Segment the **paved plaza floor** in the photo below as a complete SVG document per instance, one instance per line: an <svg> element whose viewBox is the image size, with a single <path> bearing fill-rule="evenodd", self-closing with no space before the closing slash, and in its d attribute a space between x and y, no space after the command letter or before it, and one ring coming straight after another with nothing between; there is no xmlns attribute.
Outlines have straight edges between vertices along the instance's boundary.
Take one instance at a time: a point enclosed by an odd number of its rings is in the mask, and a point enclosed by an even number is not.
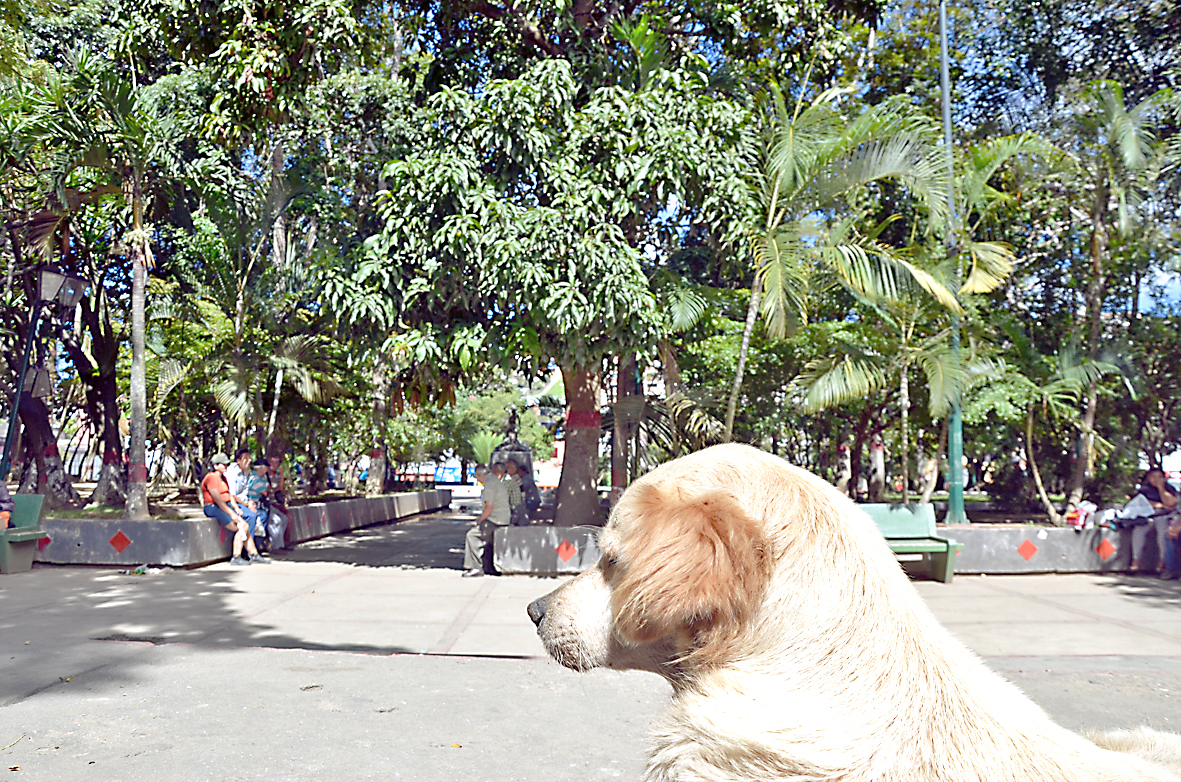
<svg viewBox="0 0 1181 782"><path fill-rule="evenodd" d="M669 687L655 675L601 671L578 675L546 659L524 607L562 582L557 579L513 577L460 578L463 537L472 516L442 513L303 544L269 565L234 569L225 564L136 576L107 568L37 566L29 573L0 576L0 779L71 780L469 780L560 781L637 778L642 768L646 726L668 698ZM1181 731L1181 585L1140 577L1084 575L957 577L953 583L916 582L920 592L943 624L1062 723L1075 729L1148 725Z"/></svg>

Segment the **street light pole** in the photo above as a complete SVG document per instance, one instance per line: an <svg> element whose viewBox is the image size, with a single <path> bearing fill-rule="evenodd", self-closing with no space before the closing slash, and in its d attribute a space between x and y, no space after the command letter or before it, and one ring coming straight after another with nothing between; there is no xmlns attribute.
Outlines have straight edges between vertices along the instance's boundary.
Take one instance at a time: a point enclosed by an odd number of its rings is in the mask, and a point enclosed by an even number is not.
<svg viewBox="0 0 1181 782"><path fill-rule="evenodd" d="M939 15L941 54L940 66L944 144L949 179L947 196L948 202L948 224L945 242L949 253L956 252L955 223L956 219L954 185L954 161L952 135L946 0L940 0ZM949 497L945 523L954 524L969 522L964 509L963 487L963 444L961 402L958 391L949 412L948 445L948 474L947 481ZM960 318L953 312L951 319L951 336L953 353L958 357L960 353ZM953 291L958 299L959 277L959 263L957 258L953 281Z"/></svg>
<svg viewBox="0 0 1181 782"><path fill-rule="evenodd" d="M19 414L19 409L27 372L40 323L40 315L42 303L39 295L36 295L32 310L25 344L14 393L13 404L9 417L2 458L0 458L0 480L6 480L11 463L11 450L15 436Z"/></svg>

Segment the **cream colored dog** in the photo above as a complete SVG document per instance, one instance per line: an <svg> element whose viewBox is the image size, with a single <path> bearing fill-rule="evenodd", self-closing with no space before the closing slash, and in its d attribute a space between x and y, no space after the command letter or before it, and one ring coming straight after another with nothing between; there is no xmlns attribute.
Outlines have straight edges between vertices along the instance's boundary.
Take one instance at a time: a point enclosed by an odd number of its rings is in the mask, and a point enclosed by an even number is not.
<svg viewBox="0 0 1181 782"><path fill-rule="evenodd" d="M581 671L597 667L645 669L664 675L674 687L671 708L658 723L645 780L714 782L763 780L1033 782L1037 780L1181 780L1181 736L1142 729L1084 738L1055 724L1016 688L991 671L934 619L896 562L872 521L829 484L768 454L742 445L714 447L662 466L635 483L622 498L601 536L601 563L528 607L547 651L563 665Z"/></svg>

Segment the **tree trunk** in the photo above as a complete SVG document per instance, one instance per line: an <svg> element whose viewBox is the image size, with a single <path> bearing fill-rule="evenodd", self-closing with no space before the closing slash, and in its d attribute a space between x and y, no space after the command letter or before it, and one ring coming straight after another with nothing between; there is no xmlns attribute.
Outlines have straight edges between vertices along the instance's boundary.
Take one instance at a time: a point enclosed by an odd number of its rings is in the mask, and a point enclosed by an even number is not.
<svg viewBox="0 0 1181 782"><path fill-rule="evenodd" d="M565 452L557 496L555 526L599 525L603 520L597 489L599 466L598 448L601 425L598 396L600 385L598 373L593 369L583 367L561 366L567 400L567 413L565 427Z"/></svg>
<svg viewBox="0 0 1181 782"><path fill-rule="evenodd" d="M885 464L885 446L881 435L876 433L871 437L870 450L870 472L868 501L878 503L885 501L885 487L886 483Z"/></svg>
<svg viewBox="0 0 1181 782"><path fill-rule="evenodd" d="M1052 524L1056 526L1063 526L1063 519L1051 502L1045 489L1038 469L1034 452L1033 435L1033 405L1029 404L1027 410L1025 429L1026 449L1026 457L1040 498L1046 510Z"/></svg>
<svg viewBox="0 0 1181 782"><path fill-rule="evenodd" d="M1106 291L1106 281L1104 257L1108 248L1107 233L1104 221L1109 193L1109 189L1105 180L1096 190L1092 204L1091 217L1092 230L1090 245L1092 278L1086 289L1085 304L1088 321L1088 334L1087 355L1094 360L1099 353L1102 330L1102 312ZM1092 474L1095 411L1097 406L1097 382L1093 381L1089 384L1083 420L1083 432L1067 502L1067 510L1074 509L1082 500L1086 479Z"/></svg>
<svg viewBox="0 0 1181 782"><path fill-rule="evenodd" d="M272 242L272 264L277 267L283 266L288 261L288 238L286 214L285 210L288 196L284 179L285 159L285 146L281 140L277 140L271 156Z"/></svg>
<svg viewBox="0 0 1181 782"><path fill-rule="evenodd" d="M369 472L365 486L365 495L370 497L383 495L385 491L386 459L384 449L375 447L370 454Z"/></svg>
<svg viewBox="0 0 1181 782"><path fill-rule="evenodd" d="M82 498L73 486L62 462L47 407L43 400L24 393L21 398L19 416L24 425L27 439L26 452L32 457L27 461L31 465L36 465L37 493L44 494L47 507L51 509L70 507L75 508L82 506Z"/></svg>
<svg viewBox="0 0 1181 782"><path fill-rule="evenodd" d="M846 443L841 443L838 448L839 461L840 463L839 472L835 488L847 494L849 490L849 484L852 479L851 452L849 447Z"/></svg>
<svg viewBox="0 0 1181 782"><path fill-rule="evenodd" d="M934 469L926 472L919 502L925 504L930 503L937 484L941 464L945 457L949 426L949 417L944 416L935 459Z"/></svg>
<svg viewBox="0 0 1181 782"><path fill-rule="evenodd" d="M131 243L132 279L131 305L132 325L131 333L132 351L130 374L130 429L127 500L124 517L129 520L150 519L147 496L146 439L147 430L146 419L145 309L147 268L146 239L143 235L143 208L142 191L139 171L133 171L131 178L133 225L133 239Z"/></svg>
<svg viewBox="0 0 1181 782"><path fill-rule="evenodd" d="M724 427L723 442L728 442L732 440L733 425L751 338L758 313L762 292L756 280L751 292L751 297L741 342L734 380L728 402Z"/></svg>
<svg viewBox="0 0 1181 782"><path fill-rule="evenodd" d="M861 456L871 415L871 410L868 406L863 410L854 432L853 444L850 455L851 461L850 479L848 489L850 496L856 499L861 475Z"/></svg>
<svg viewBox="0 0 1181 782"><path fill-rule="evenodd" d="M372 409L372 424L378 443L371 449L369 472L365 487L365 496L379 496L385 492L386 463L384 446L388 414L389 382L383 366L379 363L373 371L372 379L375 393Z"/></svg>
<svg viewBox="0 0 1181 782"><path fill-rule="evenodd" d="M118 391L116 377L103 374L98 378L99 394L101 401L101 421L102 463L99 479L86 504L113 507L125 506L127 496L127 474L123 457L124 452L120 426L120 409L118 403Z"/></svg>
<svg viewBox="0 0 1181 782"><path fill-rule="evenodd" d="M1079 445L1077 458L1072 477L1071 488L1067 501L1067 510L1075 509L1082 500L1086 480L1093 474L1093 453L1094 427L1097 404L1097 381L1093 380L1089 383L1082 422L1082 430L1079 437Z"/></svg>
<svg viewBox="0 0 1181 782"><path fill-rule="evenodd" d="M905 505L910 503L909 461L910 456L909 447L909 400L908 369L904 365L901 372L900 393L901 425L901 453L900 457L902 477L902 501Z"/></svg>
<svg viewBox="0 0 1181 782"><path fill-rule="evenodd" d="M629 451L628 447L632 429L625 411L628 399L635 395L634 381L635 369L635 353L629 352L619 357L616 379L616 392L614 414L614 425L612 434L611 501L613 506L629 483Z"/></svg>
<svg viewBox="0 0 1181 782"><path fill-rule="evenodd" d="M266 448L270 449L270 441L273 434L276 422L280 398L280 394L284 377L284 370L281 366L277 371L276 376L276 384L273 399L272 408L270 412L266 434Z"/></svg>

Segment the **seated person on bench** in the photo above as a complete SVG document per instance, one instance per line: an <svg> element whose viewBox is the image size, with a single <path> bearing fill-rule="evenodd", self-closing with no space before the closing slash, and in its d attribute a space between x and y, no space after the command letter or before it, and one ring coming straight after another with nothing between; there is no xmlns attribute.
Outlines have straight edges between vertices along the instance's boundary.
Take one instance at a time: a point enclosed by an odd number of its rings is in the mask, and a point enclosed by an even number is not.
<svg viewBox="0 0 1181 782"><path fill-rule="evenodd" d="M219 453L212 458L212 468L202 481L201 488L205 515L218 521L226 530L234 533L230 565L247 565L252 563L265 564L269 561L261 557L249 532L249 525L231 492L224 476L229 459L225 454ZM241 557L243 546L245 546L249 559Z"/></svg>
<svg viewBox="0 0 1181 782"><path fill-rule="evenodd" d="M1149 533L1155 531L1161 560L1157 569L1164 578L1168 572L1176 573L1176 563L1168 564L1171 539L1168 534L1170 519L1178 508L1178 493L1167 483L1165 473L1160 468L1151 468L1145 475L1136 493L1142 495L1152 506L1154 513L1145 519L1145 522L1133 527L1133 559L1131 565L1131 572L1140 572Z"/></svg>
<svg viewBox="0 0 1181 782"><path fill-rule="evenodd" d="M0 480L0 530L5 529L8 527L14 508L14 504L5 481Z"/></svg>

